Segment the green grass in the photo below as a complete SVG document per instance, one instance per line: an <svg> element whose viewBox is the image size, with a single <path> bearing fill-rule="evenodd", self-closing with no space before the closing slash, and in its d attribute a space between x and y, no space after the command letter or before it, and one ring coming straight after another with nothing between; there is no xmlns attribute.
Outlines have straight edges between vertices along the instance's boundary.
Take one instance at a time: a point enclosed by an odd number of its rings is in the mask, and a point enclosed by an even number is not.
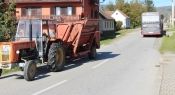
<svg viewBox="0 0 175 95"><path fill-rule="evenodd" d="M14 68L9 70L5 69L2 70L2 75L14 72L19 71L18 67L16 67Z"/></svg>
<svg viewBox="0 0 175 95"><path fill-rule="evenodd" d="M162 42L161 46L159 50L160 50L160 54L161 52L162 54L166 52L168 52L175 53L175 34L173 34L173 35L169 37L165 36L162 38Z"/></svg>
<svg viewBox="0 0 175 95"><path fill-rule="evenodd" d="M124 30L120 30L115 32L111 32L105 35L106 36L102 38L100 42L101 45L104 45L109 44L113 41L124 36L129 33L133 32L133 31L137 29L126 29Z"/></svg>
<svg viewBox="0 0 175 95"><path fill-rule="evenodd" d="M173 28L170 27L170 28L164 30L168 32L175 31L175 27Z"/></svg>

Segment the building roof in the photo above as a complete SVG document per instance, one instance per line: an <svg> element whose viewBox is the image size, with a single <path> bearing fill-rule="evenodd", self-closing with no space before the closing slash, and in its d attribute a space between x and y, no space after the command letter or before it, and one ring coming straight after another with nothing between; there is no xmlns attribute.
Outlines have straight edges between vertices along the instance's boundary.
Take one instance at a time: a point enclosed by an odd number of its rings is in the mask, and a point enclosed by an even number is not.
<svg viewBox="0 0 175 95"><path fill-rule="evenodd" d="M110 16L116 11L106 11L104 12Z"/></svg>
<svg viewBox="0 0 175 95"><path fill-rule="evenodd" d="M118 10L125 18L131 18L128 16L124 13L122 11Z"/></svg>
<svg viewBox="0 0 175 95"><path fill-rule="evenodd" d="M100 15L103 19L107 19L114 20L114 18L113 18L109 15L106 13L105 14L105 10L104 12L100 7L99 10Z"/></svg>

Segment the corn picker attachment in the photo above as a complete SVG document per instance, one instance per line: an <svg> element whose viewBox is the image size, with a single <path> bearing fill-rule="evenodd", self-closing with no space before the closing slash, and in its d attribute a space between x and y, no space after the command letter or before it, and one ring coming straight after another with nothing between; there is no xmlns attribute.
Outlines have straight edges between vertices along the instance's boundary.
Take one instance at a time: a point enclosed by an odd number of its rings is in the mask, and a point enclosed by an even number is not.
<svg viewBox="0 0 175 95"><path fill-rule="evenodd" d="M58 23L54 20L44 19L33 19L27 20L29 19L19 20L16 34L15 39L15 41L9 42L1 42L0 45L0 74L2 71L2 69L11 69L16 66L18 66L20 70L24 72L24 78L28 81L33 81L36 75L37 63L47 63L49 70L54 72L62 70L65 64L65 60L68 58L78 57L87 53L90 59L95 59L96 57L96 49L100 49L100 33L97 29L99 21L100 20L94 19L82 19L72 22L64 22Z"/></svg>

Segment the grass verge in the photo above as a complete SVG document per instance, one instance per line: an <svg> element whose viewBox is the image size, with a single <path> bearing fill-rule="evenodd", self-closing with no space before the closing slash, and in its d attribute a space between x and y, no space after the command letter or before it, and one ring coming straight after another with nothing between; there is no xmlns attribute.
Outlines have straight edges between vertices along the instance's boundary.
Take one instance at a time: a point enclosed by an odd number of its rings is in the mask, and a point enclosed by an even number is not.
<svg viewBox="0 0 175 95"><path fill-rule="evenodd" d="M16 67L14 68L9 70L5 69L2 70L2 75L14 72L19 71L18 67Z"/></svg>
<svg viewBox="0 0 175 95"><path fill-rule="evenodd" d="M124 36L129 33L133 32L133 31L137 29L124 29L126 30L121 30L113 32L111 32L107 34L103 37L102 38L100 42L101 45L104 45L109 44L113 41Z"/></svg>
<svg viewBox="0 0 175 95"><path fill-rule="evenodd" d="M173 28L169 27L171 28L164 29L168 32L175 31L175 27Z"/></svg>
<svg viewBox="0 0 175 95"><path fill-rule="evenodd" d="M161 52L162 54L166 52L168 52L175 53L175 34L173 34L173 35L169 37L165 36L163 36L162 41L162 42L161 46L159 50L160 50L160 54Z"/></svg>

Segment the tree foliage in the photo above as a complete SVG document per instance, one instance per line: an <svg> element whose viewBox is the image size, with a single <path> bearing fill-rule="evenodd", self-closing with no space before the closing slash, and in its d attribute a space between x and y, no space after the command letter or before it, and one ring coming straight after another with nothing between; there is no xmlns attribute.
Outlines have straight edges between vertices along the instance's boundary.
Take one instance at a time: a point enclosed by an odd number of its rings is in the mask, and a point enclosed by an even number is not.
<svg viewBox="0 0 175 95"><path fill-rule="evenodd" d="M156 11L156 8L154 7L153 0L144 0L144 4L146 9L146 11L151 12L149 11L154 11L152 12Z"/></svg>
<svg viewBox="0 0 175 95"><path fill-rule="evenodd" d="M110 3L106 6L109 11L114 11L115 10L115 6L112 2L108 2Z"/></svg>
<svg viewBox="0 0 175 95"><path fill-rule="evenodd" d="M132 0L129 2L125 2L125 0L116 0L115 4L114 4L110 2L107 6L111 6L106 8L108 9L106 10L115 11L117 9L121 10L123 12L130 17L131 28L135 28L140 26L141 24L141 14L144 12L155 12L156 10L153 3L153 0ZM112 8L115 7L114 9Z"/></svg>
<svg viewBox="0 0 175 95"><path fill-rule="evenodd" d="M123 10L123 7L125 4L124 0L116 0L116 7L114 8L121 10Z"/></svg>
<svg viewBox="0 0 175 95"><path fill-rule="evenodd" d="M122 21L116 21L116 27L117 29L121 29L122 23L123 25Z"/></svg>
<svg viewBox="0 0 175 95"><path fill-rule="evenodd" d="M2 0L0 0L0 42L5 41L11 41L13 37L16 32L16 28L15 26L16 22L15 13L14 14L15 10L15 4L16 6L15 2L7 3L3 3Z"/></svg>

